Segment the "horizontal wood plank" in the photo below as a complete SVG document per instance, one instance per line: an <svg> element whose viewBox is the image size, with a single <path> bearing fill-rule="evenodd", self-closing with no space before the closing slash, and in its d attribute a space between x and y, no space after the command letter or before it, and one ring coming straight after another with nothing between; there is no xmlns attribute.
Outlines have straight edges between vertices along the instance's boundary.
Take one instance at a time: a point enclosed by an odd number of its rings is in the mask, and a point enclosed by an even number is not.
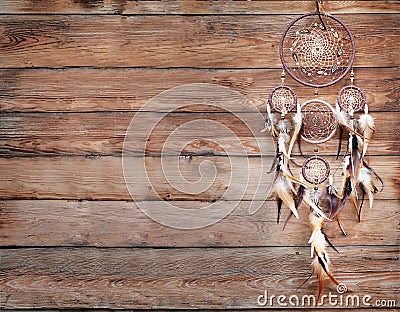
<svg viewBox="0 0 400 312"><path fill-rule="evenodd" d="M60 0L35 1L35 2L24 0L3 0L0 9L0 13L5 14L114 14L216 14L294 14L309 11L315 11L315 4L310 1L281 1L277 0L261 1L235 0L216 1L202 0L153 1L100 1L96 0L86 1ZM324 1L324 9L331 13L400 13L400 6L397 1Z"/></svg>
<svg viewBox="0 0 400 312"><path fill-rule="evenodd" d="M310 273L309 247L286 247L288 248L204 249L101 249L84 248L20 249L0 249L2 273L0 279L2 308L24 308L28 307L45 308L56 306L60 308L80 308L90 306L100 308L160 308L164 307L189 308L203 307L216 308L258 308L257 297L267 291L271 294L290 296L294 294L300 296L313 294L316 290L316 282L314 277L302 287L298 288ZM399 269L399 247L347 247L339 254L332 254L331 259L335 266L335 276L353 291L348 294L369 295L375 300L380 299L397 300L398 296L393 290L398 288ZM334 286L330 285L325 290L337 294Z"/></svg>
<svg viewBox="0 0 400 312"><path fill-rule="evenodd" d="M169 114L145 112L136 114L130 113L70 113L66 114L54 113L20 113L4 114L1 119L0 128L0 156L38 156L42 155L53 156L72 155L121 156L124 149L124 155L134 155L138 156L149 155L155 156L164 155L237 155L241 156L252 155L275 155L275 148L270 134L261 132L264 126L264 115L259 113L177 113ZM400 131L400 112L382 113L376 112L372 114L376 120L376 131L369 147L369 155L400 155L400 144L398 138ZM320 146L321 153L335 155L339 140L339 132L333 139ZM313 153L314 146L303 141L302 146L303 153L308 154ZM293 152L298 154L297 145Z"/></svg>
<svg viewBox="0 0 400 312"><path fill-rule="evenodd" d="M233 90L230 97L228 92L220 93L220 104L226 110L235 112L264 111L269 92L279 83L280 70L257 69L243 70L155 69L103 69L82 68L76 69L51 70L47 69L6 69L0 70L0 111L50 112L136 111L140 110L144 104L161 93L172 88L194 83L206 83L217 84ZM398 68L360 68L355 71L356 78L355 83L364 90L371 111L399 111L400 85ZM180 111L195 112L219 111L216 106L184 105L195 101L189 93L186 97L178 92L173 99L173 92L169 92L170 100L183 105ZM349 79L344 79L334 86L327 88L322 88L319 92L321 97L332 103L336 101L337 94L341 88L349 83ZM303 102L313 96L312 90L299 84L288 78L285 83L296 91L299 101ZM158 111L168 111L171 107L171 101L159 101L154 103L154 109ZM246 102L240 101L233 96L236 91L245 96Z"/></svg>
<svg viewBox="0 0 400 312"><path fill-rule="evenodd" d="M75 66L114 67L184 67L207 68L281 68L278 52L279 41L282 33L294 16L276 15L267 19L261 16L104 16L99 19L94 16L11 16L3 16L0 22L0 62L3 68L49 67L55 68ZM384 67L399 66L400 56L392 49L399 41L400 20L396 14L357 14L340 16L344 22L349 25L354 35L357 47L356 67Z"/></svg>
<svg viewBox="0 0 400 312"><path fill-rule="evenodd" d="M264 200L274 174L266 174L273 160L265 157L253 157L249 158L241 157L196 157L185 159L172 157L133 157L125 159L125 179L124 179L122 159L117 157L100 157L88 158L84 157L34 158L0 158L0 169L1 173L0 197L4 199L19 198L58 199L131 200L125 181L127 181L136 201L151 200L190 200L207 201L228 200ZM398 156L375 157L370 165L384 178L384 191L377 194L376 199L398 199L400 195L399 181L400 163ZM335 162L333 158L327 158L331 163L333 169L340 167L340 161ZM337 186L341 183L340 169L335 175ZM293 174L298 175L298 168L293 168Z"/></svg>
<svg viewBox="0 0 400 312"><path fill-rule="evenodd" d="M148 217L134 204L129 202L87 201L21 200L0 201L0 246L41 246L45 247L60 246L132 247L229 247L274 246L305 246L310 235L310 228L308 222L308 210L305 206L300 211L300 220L290 220L284 232L282 229L288 210L284 208L280 224L276 223L277 214L275 202L265 202L255 214L249 214L249 203L242 202L224 219L205 228L191 230L188 236L184 230L172 228L161 224ZM342 246L355 245L396 245L400 243L399 229L400 201L376 201L373 209L364 208L362 215L362 222L358 223L353 209L346 207L341 214L342 223L348 235L343 237L337 224L325 224L325 230L332 243L340 250ZM200 209L203 205L197 202L170 203L185 209ZM191 224L191 215L175 216L181 218L183 223ZM226 207L233 204L230 202L225 202Z"/></svg>

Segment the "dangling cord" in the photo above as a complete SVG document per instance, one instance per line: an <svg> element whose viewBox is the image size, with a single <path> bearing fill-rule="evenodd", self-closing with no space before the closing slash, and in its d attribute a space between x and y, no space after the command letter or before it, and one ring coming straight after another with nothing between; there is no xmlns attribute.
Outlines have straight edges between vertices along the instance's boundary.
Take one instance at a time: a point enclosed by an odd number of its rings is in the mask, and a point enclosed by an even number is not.
<svg viewBox="0 0 400 312"><path fill-rule="evenodd" d="M323 26L322 30L326 30L327 29L323 21L321 16L320 5L324 4L323 3L323 1L321 0L316 0L316 4L317 10L318 15L321 22L322 28Z"/></svg>

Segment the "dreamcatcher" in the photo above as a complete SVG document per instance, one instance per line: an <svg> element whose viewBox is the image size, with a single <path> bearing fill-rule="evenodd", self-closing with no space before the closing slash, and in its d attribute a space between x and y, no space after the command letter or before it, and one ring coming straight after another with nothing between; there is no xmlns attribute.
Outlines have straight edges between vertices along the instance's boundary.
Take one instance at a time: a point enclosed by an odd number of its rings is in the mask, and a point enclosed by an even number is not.
<svg viewBox="0 0 400 312"><path fill-rule="evenodd" d="M278 223L283 203L290 209L284 228L292 216L299 218L298 210L302 204L310 208L309 218L312 229L310 240L313 272L319 280L317 303L328 280L340 285L330 270L330 261L326 251L326 244L333 246L323 231L325 222L336 221L344 235L347 235L340 221L340 212L349 198L354 207L359 221L361 220L361 211L366 193L372 209L374 193L378 192L377 181L382 185L382 181L366 161L367 149L374 131L374 119L369 113L364 92L354 84L354 74L352 67L355 55L354 39L348 28L338 18L319 12L322 1L317 0L317 12L306 14L297 18L290 23L284 32L280 44L280 56L283 67L281 78L281 85L271 91L267 104L266 127L270 132L276 143L276 155L271 172L275 169L275 175L268 196L276 196L278 211ZM331 139L339 128L338 160L340 154L343 134L348 133L347 149L343 156L343 167L342 171L343 181L339 191L334 184L334 176L338 168L332 173L331 166L326 158L319 154L320 146ZM334 106L318 97L318 88L331 86L350 74L351 83L340 90ZM286 72L298 83L314 88L314 98L299 104L295 91L284 85ZM299 152L306 158L301 167L299 178L293 176L290 166L294 161L291 155L296 140L299 146ZM301 140L314 145L314 155L304 156L301 149ZM356 119L356 114L362 111L364 112ZM296 113L291 113L296 107ZM287 119L288 114L293 115Z"/></svg>

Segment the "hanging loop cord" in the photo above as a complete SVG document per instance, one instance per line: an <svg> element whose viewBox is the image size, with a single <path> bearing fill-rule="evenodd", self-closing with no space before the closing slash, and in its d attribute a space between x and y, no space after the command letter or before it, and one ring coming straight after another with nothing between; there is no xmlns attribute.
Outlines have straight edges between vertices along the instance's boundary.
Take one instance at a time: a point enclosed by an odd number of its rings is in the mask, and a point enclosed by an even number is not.
<svg viewBox="0 0 400 312"><path fill-rule="evenodd" d="M321 15L320 4L322 7L323 1L321 0L316 0L316 4L318 16L321 22L321 24L323 28L323 30L326 30L326 27L322 19Z"/></svg>

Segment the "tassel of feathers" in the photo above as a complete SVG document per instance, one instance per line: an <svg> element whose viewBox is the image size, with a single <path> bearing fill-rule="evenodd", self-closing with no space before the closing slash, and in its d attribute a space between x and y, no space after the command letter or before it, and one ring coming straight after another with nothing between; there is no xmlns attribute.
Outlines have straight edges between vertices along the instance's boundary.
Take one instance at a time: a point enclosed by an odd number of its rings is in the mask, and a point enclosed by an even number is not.
<svg viewBox="0 0 400 312"><path fill-rule="evenodd" d="M268 196L276 195L278 210L278 214L277 223L279 223L280 214L282 203L286 205L297 219L299 218L294 198L297 194L293 184L294 183L305 186L304 183L292 176L285 163L283 160L284 159L281 154L278 158L278 162L274 178Z"/></svg>
<svg viewBox="0 0 400 312"><path fill-rule="evenodd" d="M311 253L313 272L318 278L318 284L317 303L319 302L322 292L325 287L327 283L327 278L337 285L339 285L339 283L333 275L330 269L330 260L326 251L326 246L327 242L324 233L322 232L322 228L324 221L323 217L315 214L315 212L311 211L309 218L312 229L312 233L308 243L311 244Z"/></svg>
<svg viewBox="0 0 400 312"><path fill-rule="evenodd" d="M299 218L297 210L299 205L296 204L295 197L297 194L294 183L305 186L303 182L297 179L291 174L288 163L289 163L290 155L288 152L287 146L291 138L290 134L292 130L292 126L290 122L284 118L284 114L278 123L276 114L272 114L270 105L267 102L267 113L264 130L269 130L273 138L276 139L276 158L274 161L271 171L275 168L275 175L270 189L268 193L268 197L275 195L277 203L277 221L279 224L282 206L283 204L288 207L293 215L297 218Z"/></svg>
<svg viewBox="0 0 400 312"><path fill-rule="evenodd" d="M269 197L275 195L277 199L278 211L277 223L279 223L280 214L282 203L286 205L292 212L297 219L299 217L295 206L293 190L293 185L290 176L286 176L282 169L284 165L280 156L279 162L277 168L273 182L270 191L268 195Z"/></svg>
<svg viewBox="0 0 400 312"><path fill-rule="evenodd" d="M340 110L338 103L336 103L336 115L339 125L349 130L349 139L347 151L344 160L344 179L341 197L338 201L339 196L335 198L327 189L327 200L331 202L329 207L334 207L331 211L330 218L336 218L343 233L345 234L338 219L339 213L349 197L356 211L359 222L361 221L361 212L365 196L367 194L371 209L373 205L374 195L379 191L373 181L372 177L375 176L378 181L383 185L382 181L370 167L363 161L366 154L372 137L375 130L375 124L374 119L369 113L369 108L367 103L364 107L364 112L357 120L352 117L349 119L346 112ZM357 203L358 196L357 192L357 185L361 191L361 202L359 206ZM340 150L341 136L340 138L338 155ZM335 206L333 202L337 202Z"/></svg>
<svg viewBox="0 0 400 312"><path fill-rule="evenodd" d="M357 217L359 220L359 210L355 193L356 192L355 185L352 180L351 173L351 156L346 156L344 162L344 166L343 170L344 176L341 198L338 202L335 208L331 214L332 219L336 218L344 206L347 200L350 198L353 205L356 211Z"/></svg>

